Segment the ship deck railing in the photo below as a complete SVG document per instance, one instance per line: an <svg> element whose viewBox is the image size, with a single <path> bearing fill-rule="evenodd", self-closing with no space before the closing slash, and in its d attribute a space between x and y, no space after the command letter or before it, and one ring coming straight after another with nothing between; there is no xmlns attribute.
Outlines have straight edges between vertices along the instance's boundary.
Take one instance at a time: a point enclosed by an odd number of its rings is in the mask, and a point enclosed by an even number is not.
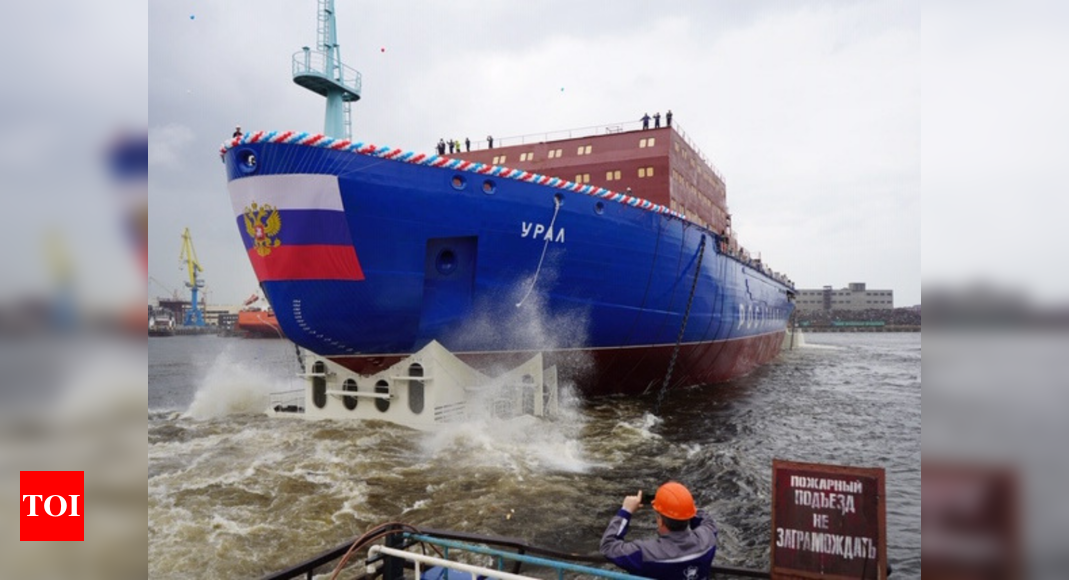
<svg viewBox="0 0 1069 580"><path fill-rule="evenodd" d="M602 578L610 580L638 580L642 578L610 568L608 562L599 554L574 554L532 546L517 538L493 537L454 531L424 529L401 532L402 527L413 530L412 526L396 523L384 526L397 531L385 536L385 544L361 545L361 538L345 543L285 570L266 576L262 580L288 580L298 578L311 578L329 568L347 568L358 573L358 561L348 559L359 546L368 548L364 574L355 576L363 580L396 580L403 577L419 580L424 573L431 572L426 577L441 580L460 580L476 578L498 578L504 580L545 580L571 578ZM771 578L770 571L712 565L712 577ZM480 559L489 565L481 565L472 561ZM418 551L410 551L420 547L425 549ZM409 570L415 575L405 575ZM436 550L438 555L429 555Z"/></svg>

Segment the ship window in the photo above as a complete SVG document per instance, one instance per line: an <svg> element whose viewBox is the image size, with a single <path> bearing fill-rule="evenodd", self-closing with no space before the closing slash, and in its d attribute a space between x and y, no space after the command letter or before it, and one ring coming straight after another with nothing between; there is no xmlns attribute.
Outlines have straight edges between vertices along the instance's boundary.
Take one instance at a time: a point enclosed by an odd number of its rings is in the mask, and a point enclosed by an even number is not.
<svg viewBox="0 0 1069 580"><path fill-rule="evenodd" d="M483 184L483 189L484 193L488 194L492 194L496 191L496 187L494 182L490 180L485 180Z"/></svg>
<svg viewBox="0 0 1069 580"><path fill-rule="evenodd" d="M595 213L599 214L600 215L602 214L604 210L604 206L603 202L599 201L595 203L594 208Z"/></svg>
<svg viewBox="0 0 1069 580"><path fill-rule="evenodd" d="M615 172L614 170L614 179L616 180L620 180L621 178L621 172L620 170L616 170Z"/></svg>
<svg viewBox="0 0 1069 580"><path fill-rule="evenodd" d="M523 161L529 161L533 160L534 156L534 152L528 152L526 153L521 153L520 159L521 163Z"/></svg>
<svg viewBox="0 0 1069 580"><path fill-rule="evenodd" d="M608 181L612 181L613 179L613 173L612 171L608 171L606 174L606 180Z"/></svg>
<svg viewBox="0 0 1069 580"><path fill-rule="evenodd" d="M536 390L534 378L529 374L525 374L522 378L522 390L523 412L525 414L534 415L534 410L535 392Z"/></svg>
<svg viewBox="0 0 1069 580"><path fill-rule="evenodd" d="M638 171L638 177L642 178L646 177L645 168L639 168Z"/></svg>
<svg viewBox="0 0 1069 580"><path fill-rule="evenodd" d="M579 146L577 150L577 155L582 155L586 154L587 155L591 154L592 149L592 145L587 145L583 146Z"/></svg>
<svg viewBox="0 0 1069 580"><path fill-rule="evenodd" d="M327 402L326 389L326 378L322 376L312 376L312 388L313 402L317 408L324 408ZM325 373L325 364L321 361L317 361L313 364L312 371L313 374L321 374Z"/></svg>
<svg viewBox="0 0 1069 580"><path fill-rule="evenodd" d="M409 407L413 414L419 414L423 411L425 399L424 381L420 381L408 380L409 386L408 390L409 396ZM409 366L409 377L421 377L425 375L422 366L417 363Z"/></svg>
<svg viewBox="0 0 1069 580"><path fill-rule="evenodd" d="M507 155L498 155L500 156L495 156L492 161L492 164L497 165L505 163L507 159Z"/></svg>
<svg viewBox="0 0 1069 580"><path fill-rule="evenodd" d="M358 401L358 398L354 396L343 396L343 403L345 408L351 411L356 409ZM347 379L343 385L343 391L354 392L358 391L357 383L352 379Z"/></svg>
<svg viewBox="0 0 1069 580"><path fill-rule="evenodd" d="M640 148L644 148L646 147L647 139L646 140L645 138L640 140L639 145Z"/></svg>
<svg viewBox="0 0 1069 580"><path fill-rule="evenodd" d="M465 179L459 175L455 175L452 179L451 183L454 189L460 190L463 189L466 183Z"/></svg>
<svg viewBox="0 0 1069 580"><path fill-rule="evenodd" d="M647 147L653 147L655 144L655 138L651 137L652 138L649 138L647 143Z"/></svg>
<svg viewBox="0 0 1069 580"><path fill-rule="evenodd" d="M390 405L390 400L387 398L375 398L375 407L381 412L388 412ZM384 394L388 394L390 391L388 382L384 380L379 380L375 386L375 393Z"/></svg>
<svg viewBox="0 0 1069 580"><path fill-rule="evenodd" d="M590 175L588 174L577 174L576 178L575 183L589 183L590 181Z"/></svg>

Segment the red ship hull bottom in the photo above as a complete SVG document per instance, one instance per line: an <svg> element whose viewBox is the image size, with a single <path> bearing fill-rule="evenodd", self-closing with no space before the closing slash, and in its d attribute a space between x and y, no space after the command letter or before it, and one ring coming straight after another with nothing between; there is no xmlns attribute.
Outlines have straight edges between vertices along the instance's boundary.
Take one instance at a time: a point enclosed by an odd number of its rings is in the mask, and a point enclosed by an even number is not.
<svg viewBox="0 0 1069 580"><path fill-rule="evenodd" d="M543 351L545 366L557 365L561 384L576 384L583 396L597 396L617 394L638 395L657 392L663 386L676 345L649 345L645 346L601 349ZM745 338L680 345L668 388L720 383L745 375L776 357L781 348L786 331L780 331ZM487 375L494 376L517 366L535 355L534 350L486 353L455 353L458 358ZM334 362L360 375L368 376L381 372L401 360L403 355L351 356L328 357Z"/></svg>

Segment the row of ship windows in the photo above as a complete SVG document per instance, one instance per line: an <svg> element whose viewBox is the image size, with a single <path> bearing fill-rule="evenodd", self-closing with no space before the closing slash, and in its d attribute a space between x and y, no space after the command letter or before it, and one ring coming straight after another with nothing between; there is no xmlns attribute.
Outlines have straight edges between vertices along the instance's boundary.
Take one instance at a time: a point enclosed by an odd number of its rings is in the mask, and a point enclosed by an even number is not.
<svg viewBox="0 0 1069 580"><path fill-rule="evenodd" d="M577 149L577 156L588 155L592 153L592 145L580 145ZM655 144L655 138L644 138L639 141L639 148L653 147ZM492 160L492 165L500 165L507 162L508 154L494 156ZM533 161L535 157L534 151L521 153L519 160L520 162ZM549 159L562 158L562 149L557 149L549 150L547 155Z"/></svg>
<svg viewBox="0 0 1069 580"><path fill-rule="evenodd" d="M673 169L672 177L675 187L683 189L691 199L696 199L698 203L707 209L712 208L716 209L717 213L722 213L714 204L713 200L709 199L705 194L694 185L684 178L682 174Z"/></svg>
<svg viewBox="0 0 1069 580"><path fill-rule="evenodd" d="M643 167L638 169L638 177L643 178L654 177L654 168L652 167ZM622 174L620 170L606 171L606 181L618 181L622 179ZM585 173L583 174L577 174L574 181L576 183L583 184L590 183L590 173Z"/></svg>
<svg viewBox="0 0 1069 580"><path fill-rule="evenodd" d="M705 228L710 228L710 225L701 217L694 212L693 212L685 205L674 200L670 201L670 209L686 216L692 222L696 223Z"/></svg>
<svg viewBox="0 0 1069 580"><path fill-rule="evenodd" d="M409 380L408 397L408 408L414 414L421 414L425 406L425 383L420 380ZM328 402L326 378L319 376L315 376L312 381L313 403L317 408L324 408ZM359 401L358 396L342 396L342 402L346 409L352 411L357 408ZM380 380L374 386L374 394L389 395L391 391L388 381ZM375 398L374 405L382 413L388 412L391 405L391 398ZM355 393L360 392L356 382L351 379L346 379L342 386L342 390ZM424 377L422 365L415 363L409 367L409 377ZM324 374L326 369L322 361L316 361L312 368L313 374Z"/></svg>
<svg viewBox="0 0 1069 580"><path fill-rule="evenodd" d="M865 304L892 304L893 300L866 300ZM822 304L824 300L799 300L798 303L803 304ZM853 304L855 301L847 300L831 300L831 304Z"/></svg>
<svg viewBox="0 0 1069 580"><path fill-rule="evenodd" d="M874 296L892 296L892 291L866 291L865 295L869 297ZM823 296L824 292L820 290L811 290L809 291L801 291L799 295L806 296ZM831 292L830 295L835 296L850 296L854 294L853 292Z"/></svg>

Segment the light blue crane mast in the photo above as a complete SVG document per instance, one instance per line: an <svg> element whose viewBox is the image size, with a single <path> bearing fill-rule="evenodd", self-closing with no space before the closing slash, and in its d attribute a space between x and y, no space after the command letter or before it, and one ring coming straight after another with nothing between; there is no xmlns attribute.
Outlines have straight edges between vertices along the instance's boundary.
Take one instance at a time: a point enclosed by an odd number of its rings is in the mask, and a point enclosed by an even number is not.
<svg viewBox="0 0 1069 580"><path fill-rule="evenodd" d="M326 108L324 134L330 137L351 139L351 103L360 99L361 77L359 72L342 64L337 39L334 0L318 0L317 35L318 43L314 51L306 46L293 55L293 79L295 83L325 97L327 101Z"/></svg>

